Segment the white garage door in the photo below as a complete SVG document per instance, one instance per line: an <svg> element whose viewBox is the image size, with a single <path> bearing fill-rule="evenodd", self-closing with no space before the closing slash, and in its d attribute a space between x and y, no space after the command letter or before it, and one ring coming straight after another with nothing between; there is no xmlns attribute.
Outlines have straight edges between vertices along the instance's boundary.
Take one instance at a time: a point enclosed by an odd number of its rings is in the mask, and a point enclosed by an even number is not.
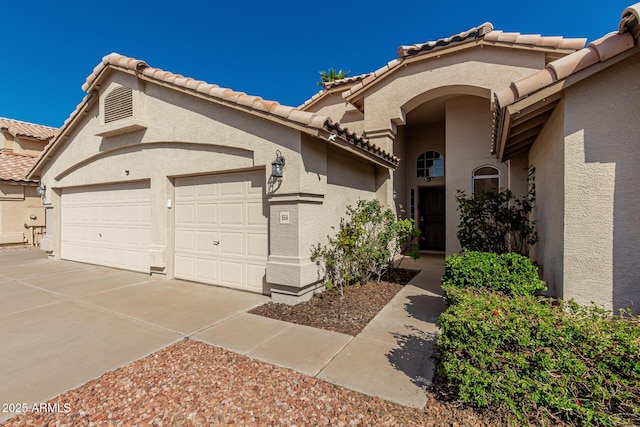
<svg viewBox="0 0 640 427"><path fill-rule="evenodd" d="M108 266L149 273L149 258L148 251L150 240L151 218L149 181L119 185L101 186L62 189L62 204L61 256L64 259Z"/></svg>
<svg viewBox="0 0 640 427"><path fill-rule="evenodd" d="M239 173L175 179L175 277L185 279L263 293L268 252L268 228L267 205L264 191L265 181L264 172Z"/></svg>

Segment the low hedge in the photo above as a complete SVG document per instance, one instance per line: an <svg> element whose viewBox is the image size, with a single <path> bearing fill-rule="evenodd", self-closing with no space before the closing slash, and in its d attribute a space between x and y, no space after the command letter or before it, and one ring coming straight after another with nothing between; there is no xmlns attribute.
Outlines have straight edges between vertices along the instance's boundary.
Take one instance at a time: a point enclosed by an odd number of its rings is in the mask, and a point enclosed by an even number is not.
<svg viewBox="0 0 640 427"><path fill-rule="evenodd" d="M459 399L480 408L500 407L510 411L519 423L526 424L541 417L552 423L555 418L586 426L640 425L640 323L636 317L614 317L610 313L597 308L580 306L572 302L564 303L529 295L510 297L491 291L445 284L443 288L450 306L437 320L441 331L437 344L440 354L438 373L439 382L446 384ZM503 291L506 286L497 286Z"/></svg>
<svg viewBox="0 0 640 427"><path fill-rule="evenodd" d="M531 295L538 291L546 290L546 283L539 279L538 268L532 264L529 258L515 253L498 254L483 252L468 251L463 255L453 255L447 258L445 264L445 271L442 281L443 285L461 288L489 289L509 296L524 295Z"/></svg>

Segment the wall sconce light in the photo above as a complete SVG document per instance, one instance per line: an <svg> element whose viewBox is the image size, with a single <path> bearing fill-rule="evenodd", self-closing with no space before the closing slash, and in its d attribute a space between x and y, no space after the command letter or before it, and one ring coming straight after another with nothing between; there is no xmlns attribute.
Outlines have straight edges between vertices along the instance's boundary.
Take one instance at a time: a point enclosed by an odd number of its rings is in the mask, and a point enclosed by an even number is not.
<svg viewBox="0 0 640 427"><path fill-rule="evenodd" d="M46 185L42 182L40 182L38 186L37 188L36 186L36 194L41 197L44 197L46 190Z"/></svg>
<svg viewBox="0 0 640 427"><path fill-rule="evenodd" d="M285 164L285 160L282 156L280 151L276 149L276 158L274 162L272 162L272 168L271 177L278 178L284 177L283 176L283 168Z"/></svg>
<svg viewBox="0 0 640 427"><path fill-rule="evenodd" d="M425 177L425 181L428 182L430 182L434 180L436 178L432 177Z"/></svg>

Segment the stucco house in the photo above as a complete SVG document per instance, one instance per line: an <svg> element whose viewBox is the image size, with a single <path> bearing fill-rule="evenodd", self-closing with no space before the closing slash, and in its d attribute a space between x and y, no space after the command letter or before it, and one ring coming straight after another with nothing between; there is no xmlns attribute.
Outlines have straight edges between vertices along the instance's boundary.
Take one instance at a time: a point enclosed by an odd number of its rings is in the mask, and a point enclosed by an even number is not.
<svg viewBox="0 0 640 427"><path fill-rule="evenodd" d="M29 176L43 179L48 228L42 247L54 257L113 266L269 294L274 300L295 303L308 298L321 283L317 267L309 259L311 245L323 241L349 205L361 198L375 198L415 219L425 238L420 242L423 251L450 254L460 251L455 195L459 189L469 194L491 188L510 188L517 194L526 195L529 164L536 164L542 194L548 185L561 194L568 190L545 171L545 162L564 162L564 158L536 148L547 142L518 146L519 122L498 136L492 129L502 127L507 104L499 95L514 82L523 81L583 52L586 40L502 32L487 23L447 38L399 48L397 57L375 72L330 83L300 107L293 108L154 68L142 61L115 54L104 57L82 87L88 93L41 156ZM561 282L551 283L560 297L576 297L581 288L567 287L553 267L560 237L554 235L549 243L542 243L538 252L546 277ZM548 221L564 223L564 212L550 215L540 206L537 213L543 236L558 231ZM528 137L541 118L525 126ZM503 150L502 137L513 135ZM271 167L283 165L283 177ZM521 96L514 96L510 103L521 102ZM550 113L559 103L542 110ZM541 206L548 196L540 194ZM612 302L597 298L605 306Z"/></svg>
<svg viewBox="0 0 640 427"><path fill-rule="evenodd" d="M535 213L540 237L534 256L543 268L543 279L555 286L556 296L575 299L579 303L588 304L592 301L609 309L630 308L636 314L640 313L640 273L637 267L640 256L640 190L634 178L640 161L640 102L640 65L639 26L640 6L639 2L624 11L617 31L592 42L585 48L548 64L546 68L522 79L517 80L495 93L494 138L492 148L500 162L508 162L515 157L525 155L529 164L536 167L537 208Z"/></svg>
<svg viewBox="0 0 640 427"><path fill-rule="evenodd" d="M31 123L0 117L0 245L37 245L44 232L45 216L40 197L37 193L38 179L26 179L27 172L34 166L37 157L47 144L55 135L57 129Z"/></svg>
<svg viewBox="0 0 640 427"><path fill-rule="evenodd" d="M322 240L344 212L346 205L355 203L359 198L374 199L387 186L389 171L397 166L399 158L335 124L328 117L303 111L154 68L142 61L115 54L107 55L88 78L82 89L88 93L43 153L29 176L40 176L44 187L48 229L41 246L54 257L139 271L162 277L179 278L268 294L276 301L294 302L311 296L310 292L319 286L317 266L309 260L311 245ZM272 164L281 163L282 173L272 173Z"/></svg>

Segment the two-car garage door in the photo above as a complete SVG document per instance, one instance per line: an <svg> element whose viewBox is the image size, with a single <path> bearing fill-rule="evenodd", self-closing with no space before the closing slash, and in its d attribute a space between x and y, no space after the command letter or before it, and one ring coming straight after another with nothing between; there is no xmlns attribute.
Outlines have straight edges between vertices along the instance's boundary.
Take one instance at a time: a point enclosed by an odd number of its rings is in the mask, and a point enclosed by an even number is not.
<svg viewBox="0 0 640 427"><path fill-rule="evenodd" d="M268 219L264 188L265 182L264 171L257 171L175 179L175 277L179 278L214 284L257 292L264 293L265 274L268 251Z"/></svg>
<svg viewBox="0 0 640 427"><path fill-rule="evenodd" d="M248 172L181 178L175 179L175 252L174 275L179 278L264 293L265 274L268 251L268 219L264 188L265 180L264 171ZM65 259L144 272L150 272L149 251L151 228L151 193L148 181L133 183L64 189L62 195L61 257Z"/></svg>
<svg viewBox="0 0 640 427"><path fill-rule="evenodd" d="M62 189L61 246L61 257L65 259L144 272L149 272L149 256L148 252L150 240L151 220L150 193L149 181L116 185L84 187Z"/></svg>

